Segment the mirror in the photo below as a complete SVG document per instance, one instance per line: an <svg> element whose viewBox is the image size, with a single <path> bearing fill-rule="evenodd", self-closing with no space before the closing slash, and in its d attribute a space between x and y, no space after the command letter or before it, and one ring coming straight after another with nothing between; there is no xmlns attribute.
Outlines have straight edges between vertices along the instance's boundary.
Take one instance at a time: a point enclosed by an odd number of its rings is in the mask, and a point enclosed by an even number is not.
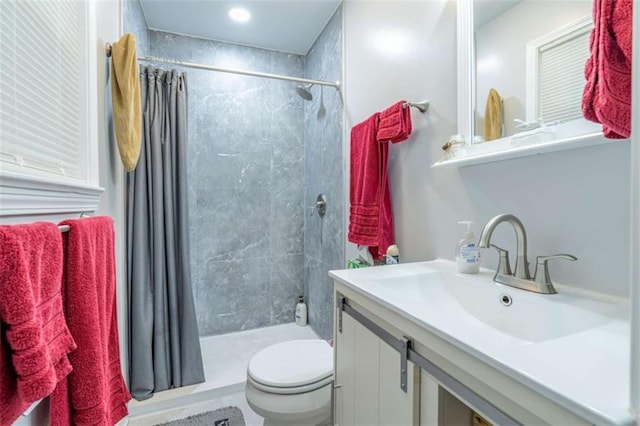
<svg viewBox="0 0 640 426"><path fill-rule="evenodd" d="M468 69L467 77L459 76L459 105L471 105L459 114L459 131L470 144L509 137L511 146L517 146L516 141L521 134L533 129L550 126L550 139L537 139L532 142L542 142L563 137L599 132L600 126L583 119L580 107L584 85L584 65L589 55L589 34L592 27L592 0L468 0L459 2L458 34L460 67ZM465 39L469 46L463 47ZM561 127L566 130L556 132Z"/></svg>

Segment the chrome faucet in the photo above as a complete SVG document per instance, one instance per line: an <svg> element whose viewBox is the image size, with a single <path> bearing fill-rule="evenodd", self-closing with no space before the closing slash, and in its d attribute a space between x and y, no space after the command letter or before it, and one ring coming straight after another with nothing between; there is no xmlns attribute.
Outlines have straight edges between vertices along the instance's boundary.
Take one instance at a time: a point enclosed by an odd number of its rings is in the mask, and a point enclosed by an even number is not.
<svg viewBox="0 0 640 426"><path fill-rule="evenodd" d="M548 260L555 258L560 258L573 261L577 260L577 257L567 254L559 254L551 256L538 256L533 280L529 272L529 266L527 258L527 238L525 229L523 223L515 216L511 214L501 214L490 219L482 230L478 244L479 248L487 248L492 247L498 250L500 254L498 268L493 280L499 283L530 291L547 294L553 294L557 292L553 286L549 273L547 264ZM496 227L503 222L511 224L515 231L517 244L516 263L514 273L511 272L509 261L508 251L490 243L491 237Z"/></svg>
<svg viewBox="0 0 640 426"><path fill-rule="evenodd" d="M523 224L516 216L509 214L501 214L489 220L482 230L478 244L480 248L486 248L490 247L490 239L496 227L501 223L506 222L512 225L516 233L517 249L517 254L515 270L512 276L530 281L530 276L528 268L527 251L527 238L525 229ZM498 249L502 252L506 252L506 250ZM508 263L508 251L506 258Z"/></svg>

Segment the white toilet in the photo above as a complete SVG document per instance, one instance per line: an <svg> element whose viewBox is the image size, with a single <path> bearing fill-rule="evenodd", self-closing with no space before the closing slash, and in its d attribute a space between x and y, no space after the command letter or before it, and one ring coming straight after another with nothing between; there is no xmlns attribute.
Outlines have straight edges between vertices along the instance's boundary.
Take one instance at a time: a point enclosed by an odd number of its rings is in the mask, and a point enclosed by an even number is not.
<svg viewBox="0 0 640 426"><path fill-rule="evenodd" d="M248 365L245 392L246 398L250 406L256 413L265 418L265 425L313 425L328 424L331 417L331 403L333 372L333 351L330 345L324 340L309 339L311 340L296 340L275 344L260 351L253 356Z"/></svg>

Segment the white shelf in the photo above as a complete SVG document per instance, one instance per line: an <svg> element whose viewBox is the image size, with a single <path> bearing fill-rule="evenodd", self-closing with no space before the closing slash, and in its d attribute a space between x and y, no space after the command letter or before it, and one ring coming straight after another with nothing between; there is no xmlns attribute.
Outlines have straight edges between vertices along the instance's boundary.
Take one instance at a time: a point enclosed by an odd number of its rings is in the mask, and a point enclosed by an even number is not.
<svg viewBox="0 0 640 426"><path fill-rule="evenodd" d="M524 157L548 153L592 146L613 142L621 140L606 139L601 132L596 132L542 143L538 143L519 147L514 147L510 146L510 138L505 138L499 141L486 142L482 144L471 146L465 156L437 162L432 165L431 168L444 167L463 167Z"/></svg>

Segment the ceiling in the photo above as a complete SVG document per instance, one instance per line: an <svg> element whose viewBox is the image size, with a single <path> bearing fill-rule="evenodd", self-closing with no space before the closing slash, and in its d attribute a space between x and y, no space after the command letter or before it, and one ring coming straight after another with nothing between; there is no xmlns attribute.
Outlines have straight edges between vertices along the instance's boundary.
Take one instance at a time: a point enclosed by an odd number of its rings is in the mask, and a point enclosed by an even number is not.
<svg viewBox="0 0 640 426"><path fill-rule="evenodd" d="M236 1L222 0L140 0L149 28L169 32L269 49L306 55L314 42L340 3L340 0L240 0ZM242 7L250 11L252 16L250 22L240 23L232 21L228 16L228 10L233 7Z"/></svg>
<svg viewBox="0 0 640 426"><path fill-rule="evenodd" d="M474 24L474 29L478 29L500 15L523 1L524 0L474 0L473 4Z"/></svg>

